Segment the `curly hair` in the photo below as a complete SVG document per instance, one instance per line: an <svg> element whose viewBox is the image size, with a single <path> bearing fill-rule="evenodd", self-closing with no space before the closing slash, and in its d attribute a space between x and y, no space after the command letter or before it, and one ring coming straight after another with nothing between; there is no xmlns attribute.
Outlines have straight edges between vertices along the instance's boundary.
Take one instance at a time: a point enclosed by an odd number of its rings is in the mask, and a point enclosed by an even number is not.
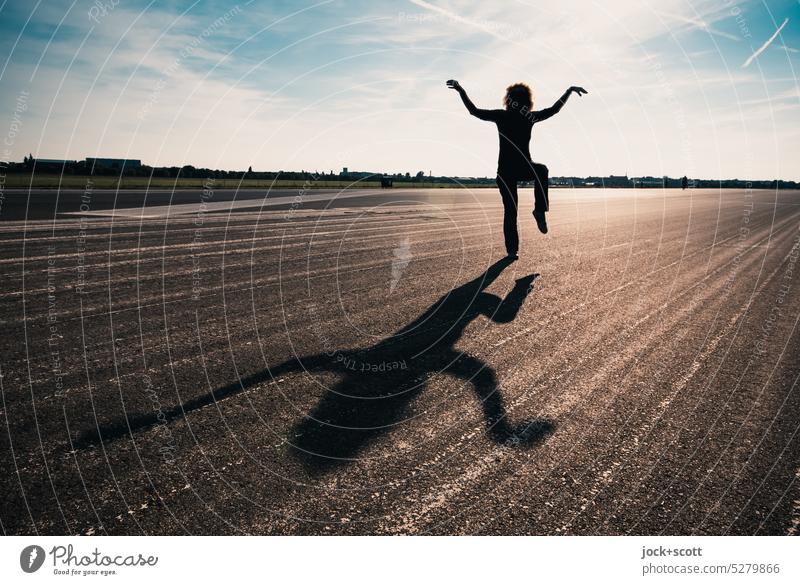
<svg viewBox="0 0 800 585"><path fill-rule="evenodd" d="M527 84L519 82L511 85L507 87L504 101L505 109L523 107L531 110L533 103L533 98L531 89Z"/></svg>

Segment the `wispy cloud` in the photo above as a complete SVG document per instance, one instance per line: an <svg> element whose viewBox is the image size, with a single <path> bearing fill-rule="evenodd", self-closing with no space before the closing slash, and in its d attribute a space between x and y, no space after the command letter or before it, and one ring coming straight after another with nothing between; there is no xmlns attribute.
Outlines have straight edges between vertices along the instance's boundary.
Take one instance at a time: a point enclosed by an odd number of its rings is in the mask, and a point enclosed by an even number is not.
<svg viewBox="0 0 800 585"><path fill-rule="evenodd" d="M774 41L789 21L789 18L785 18L781 25L777 29L767 41L760 47L742 64L742 68L748 67L752 62L755 59Z"/></svg>
<svg viewBox="0 0 800 585"><path fill-rule="evenodd" d="M777 44L776 47L785 51L792 53L800 53L800 50L781 44Z"/></svg>

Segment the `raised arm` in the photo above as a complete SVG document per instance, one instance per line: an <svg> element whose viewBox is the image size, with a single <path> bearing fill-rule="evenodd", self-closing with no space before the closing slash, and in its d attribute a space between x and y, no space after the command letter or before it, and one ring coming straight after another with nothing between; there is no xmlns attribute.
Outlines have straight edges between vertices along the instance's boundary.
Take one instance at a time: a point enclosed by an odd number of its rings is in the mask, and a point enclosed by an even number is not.
<svg viewBox="0 0 800 585"><path fill-rule="evenodd" d="M534 120L538 122L548 119L560 111L570 96L573 92L580 96L589 93L581 87L576 86L572 86L550 107L543 110L537 111L534 112Z"/></svg>
<svg viewBox="0 0 800 585"><path fill-rule="evenodd" d="M493 308L493 312L487 315L493 322L500 323L508 323L514 320L519 312L527 296L532 292L535 279L539 276L538 272L516 280L515 286L502 301Z"/></svg>
<svg viewBox="0 0 800 585"><path fill-rule="evenodd" d="M496 119L497 110L489 110L477 108L472 101L471 101L463 87L455 80L449 80L446 82L448 87L458 92L466 108L470 114L482 120L493 121Z"/></svg>

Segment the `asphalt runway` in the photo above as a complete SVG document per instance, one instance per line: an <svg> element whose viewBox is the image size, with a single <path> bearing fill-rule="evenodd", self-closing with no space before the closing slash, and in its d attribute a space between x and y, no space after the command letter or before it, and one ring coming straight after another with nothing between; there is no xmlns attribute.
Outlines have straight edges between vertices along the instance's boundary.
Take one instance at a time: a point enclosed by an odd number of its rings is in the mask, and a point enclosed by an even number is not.
<svg viewBox="0 0 800 585"><path fill-rule="evenodd" d="M251 193L253 205L204 207L200 191L161 195L142 206L142 194L94 195L80 216L80 192L52 201L53 192L6 196L0 214L2 453L0 523L5 534L790 534L800 529L800 333L800 192L728 190L557 190L551 190L550 234L539 234L531 217L532 192L521 191L521 255L517 263L503 263L500 196L493 190L391 190L296 198L297 191L275 194L286 199L261 205L264 194Z"/></svg>

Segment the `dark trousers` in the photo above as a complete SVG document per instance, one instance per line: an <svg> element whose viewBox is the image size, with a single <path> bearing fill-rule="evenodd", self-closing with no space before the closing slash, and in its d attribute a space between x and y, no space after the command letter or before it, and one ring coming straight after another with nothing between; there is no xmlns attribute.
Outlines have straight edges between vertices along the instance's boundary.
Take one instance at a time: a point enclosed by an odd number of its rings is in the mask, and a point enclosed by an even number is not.
<svg viewBox="0 0 800 585"><path fill-rule="evenodd" d="M545 212L549 210L548 182L548 170L546 166L538 163L532 163L530 171L522 175L515 173L508 174L502 173L497 176L496 182L500 191L504 207L504 235L507 254L517 254L519 246L519 240L517 224L518 204L518 193L517 182L521 180L526 181L534 180L534 190L535 210Z"/></svg>

